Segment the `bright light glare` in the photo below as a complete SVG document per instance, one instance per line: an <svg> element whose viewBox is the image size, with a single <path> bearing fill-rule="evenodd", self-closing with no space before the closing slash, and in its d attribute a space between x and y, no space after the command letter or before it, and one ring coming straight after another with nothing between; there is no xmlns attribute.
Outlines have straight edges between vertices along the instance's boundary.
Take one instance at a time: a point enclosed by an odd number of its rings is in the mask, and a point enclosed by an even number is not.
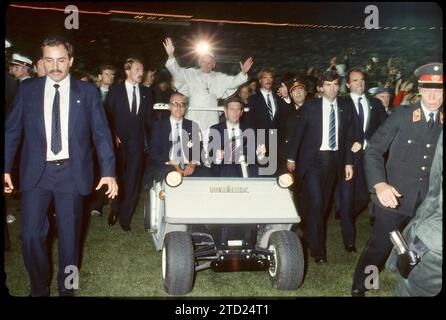
<svg viewBox="0 0 446 320"><path fill-rule="evenodd" d="M196 45L196 52L200 55L210 54L210 47L208 43L204 42L201 42Z"/></svg>

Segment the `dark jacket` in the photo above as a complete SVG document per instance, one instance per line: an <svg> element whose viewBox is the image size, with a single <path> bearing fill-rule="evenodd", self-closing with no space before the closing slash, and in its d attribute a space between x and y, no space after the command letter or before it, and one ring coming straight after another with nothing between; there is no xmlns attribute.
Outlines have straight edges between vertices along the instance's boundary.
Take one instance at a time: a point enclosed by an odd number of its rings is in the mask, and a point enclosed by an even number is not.
<svg viewBox="0 0 446 320"><path fill-rule="evenodd" d="M438 113L433 128L429 128L420 103L414 105L398 107L378 129L370 140L365 150L365 169L369 190L372 194L372 199L377 205L381 205L375 194L374 186L380 182L387 182L402 194L402 198L398 198L399 206L395 209L387 208L385 209L411 216L415 214L418 192L423 200L426 196L429 184L429 173L435 149L442 127L440 117L442 113L442 107ZM384 163L384 154L389 150L388 161Z"/></svg>

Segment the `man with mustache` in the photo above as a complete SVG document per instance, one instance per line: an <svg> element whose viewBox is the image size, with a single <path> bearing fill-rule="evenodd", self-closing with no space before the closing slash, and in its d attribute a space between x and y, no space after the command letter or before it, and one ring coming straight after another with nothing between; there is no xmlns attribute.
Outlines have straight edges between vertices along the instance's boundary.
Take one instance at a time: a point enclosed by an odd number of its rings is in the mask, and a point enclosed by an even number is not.
<svg viewBox="0 0 446 320"><path fill-rule="evenodd" d="M47 248L47 239L49 224L47 213L50 202L54 201L58 229L59 265L57 284L60 296L73 296L75 287L67 276L75 274L66 271L79 266L80 249L80 234L83 210L83 197L91 192L93 184L93 164L91 152L93 141L96 148L100 164L102 176L96 189L100 189L103 185L107 185L106 195L113 199L119 191L114 177L115 163L111 135L97 89L94 85L74 79L69 72L73 62L73 48L70 43L58 37L45 39L41 47L44 66L48 76L27 80L22 83L15 99L13 109L6 124L5 137L4 193L11 193L15 187L10 175L16 151L23 133L23 145L21 149L21 204L22 226L21 235L24 264L29 275L31 288L31 296L50 296L51 268Z"/></svg>
<svg viewBox="0 0 446 320"><path fill-rule="evenodd" d="M150 117L152 112L153 106L152 94L150 89L142 85L143 65L139 60L132 58L128 58L123 66L127 77L124 82L113 87L109 91L105 103L106 110L109 117L109 123L114 135L117 159L117 174L118 184L121 190L118 198L112 202L112 209L108 219L108 224L111 226L115 224L118 219L122 229L125 231L130 231L131 220L135 209L141 179L143 172L143 168L144 148L147 143L146 134L146 129L150 124Z"/></svg>
<svg viewBox="0 0 446 320"><path fill-rule="evenodd" d="M288 108L284 103L281 103L281 99L273 89L274 81L274 71L269 68L263 68L258 75L260 85L260 89L256 91L256 94L250 96L248 102L249 111L246 118L247 126L256 129L261 129L265 130L265 140L266 150L274 150L270 146L274 143L278 146L278 142L285 139L278 135L286 134L285 130L279 130L279 128L286 118L285 116ZM279 166L286 163L286 159L281 157L282 150L278 150L277 154L271 154L270 157L276 157ZM257 132L258 137L262 140L262 134ZM276 174L278 174L278 170L276 170Z"/></svg>

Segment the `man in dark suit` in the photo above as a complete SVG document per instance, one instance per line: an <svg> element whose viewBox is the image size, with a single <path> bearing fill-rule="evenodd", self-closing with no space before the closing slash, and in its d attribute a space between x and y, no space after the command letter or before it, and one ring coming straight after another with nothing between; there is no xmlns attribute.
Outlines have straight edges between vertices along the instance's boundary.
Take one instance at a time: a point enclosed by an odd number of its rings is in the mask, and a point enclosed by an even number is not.
<svg viewBox="0 0 446 320"><path fill-rule="evenodd" d="M378 129L370 140L365 150L365 170L369 190L372 194L372 199L375 205L375 214L376 218L371 237L368 242L357 264L353 279L352 296L364 296L366 290L371 289L366 287L365 279L368 275L366 268L372 265L381 270L387 257L391 250L392 244L389 238L389 232L396 230L402 230L414 216L418 207L427 195L429 184L429 175L434 153L443 124L443 114L442 110L443 98L443 65L439 63L431 63L420 67L414 72L418 80L421 102L410 106L397 108L385 122ZM384 156L388 150L388 161L384 163Z"/></svg>
<svg viewBox="0 0 446 320"><path fill-rule="evenodd" d="M302 197L307 202L303 209L304 227L304 237L313 257L318 264L327 262L325 242L326 238L326 219L329 212L332 192L336 181L344 171L345 180L350 180L353 175L353 155L350 149L352 145L354 125L352 109L342 104L336 99L339 88L339 75L333 71L325 71L318 80L318 86L323 98L305 102L297 124L295 133L289 145L288 162L288 169L291 173L296 170L297 182L302 186Z"/></svg>
<svg viewBox="0 0 446 320"><path fill-rule="evenodd" d="M350 91L349 95L339 99L347 107L352 109L356 123L355 141L358 142L351 147L354 154L354 162L353 164L355 172L353 179L347 181L344 179L340 179L338 186L340 220L344 246L347 252L356 252L355 241L356 232L354 222L355 218L366 208L369 201L369 194L365 177L363 159L364 149L377 128L386 120L387 115L383 106L379 100L375 98L369 97L365 94L365 76L362 70L358 68L354 68L347 71L346 84Z"/></svg>
<svg viewBox="0 0 446 320"><path fill-rule="evenodd" d="M76 80L68 75L73 61L73 49L71 44L59 38L49 38L42 43L42 55L48 76L25 81L21 85L14 101L14 106L6 125L5 146L4 191L9 194L14 188L10 175L12 165L22 131L24 132L24 140L21 157L21 190L22 230L21 234L24 262L30 278L32 296L49 296L50 268L46 244L49 225L47 215L48 206L54 199L58 229L59 255L58 287L60 295L73 295L73 287L65 276L74 275L66 270L76 270L79 263L79 243L82 214L82 197L90 193L93 185L93 164L91 154L90 136L92 136L101 164L102 177L96 189L100 189L102 185L107 185L108 189L106 193L110 198L116 197L118 188L114 177L115 163L111 135L97 89L94 85Z"/></svg>
<svg viewBox="0 0 446 320"><path fill-rule="evenodd" d="M120 194L115 201L112 202L112 209L108 219L109 226L114 225L119 218L120 227L126 232L131 231L131 221L136 205L143 168L144 149L147 142L146 136L147 130L150 126L151 116L153 105L151 92L148 88L141 85L143 70L143 65L139 60L132 58L128 58L123 66L127 77L124 82L112 87L107 95L106 104L106 108L109 118L110 126L115 137L117 160L117 171L118 183L120 187Z"/></svg>
<svg viewBox="0 0 446 320"><path fill-rule="evenodd" d="M387 114L388 115L389 115L394 111L394 107L390 105L391 92L389 88L383 86L379 86L377 87L369 88L368 93L375 98L380 100Z"/></svg>
<svg viewBox="0 0 446 320"><path fill-rule="evenodd" d="M209 147L208 153L212 164L213 175L219 177L241 177L245 176L253 177L258 176L258 168L255 161L257 157L263 158L266 152L265 144L256 146L256 140L255 131L249 128L244 124L240 122L243 111L243 103L240 97L235 96L225 100L224 106L225 121L211 127L208 147Z"/></svg>
<svg viewBox="0 0 446 320"><path fill-rule="evenodd" d="M258 133L257 136L261 144L265 143L267 151L267 155L277 157L276 160L278 164L286 162L286 160L278 157L281 153L277 148L280 144L278 143L284 139L280 136L286 134L285 130L279 130L285 120L283 114L286 113L286 109L280 101L282 99L273 91L274 75L273 70L265 68L260 71L258 76L260 85L260 88L256 94L250 96L248 102L249 111L246 118L246 123L248 127L256 129L265 129L265 140L262 139L262 135Z"/></svg>
<svg viewBox="0 0 446 320"><path fill-rule="evenodd" d="M175 170L180 172L185 176L202 176L206 175L206 168L200 165L201 148L200 143L200 131L197 123L183 118L187 108L185 96L179 93L174 93L170 98L169 108L170 112L170 117L161 119L153 123L150 145L150 165L145 175L144 184L147 189L151 187L153 180L159 181L163 179L167 173Z"/></svg>
<svg viewBox="0 0 446 320"><path fill-rule="evenodd" d="M108 92L114 81L115 71L114 67L109 65L102 65L99 70L97 83L99 92L100 92L102 104L104 105ZM88 206L88 210L92 216L98 216L102 215L104 205L108 202L101 189L91 194L87 201ZM99 163L97 159L96 153L94 150L94 169L95 181L100 179L100 168Z"/></svg>

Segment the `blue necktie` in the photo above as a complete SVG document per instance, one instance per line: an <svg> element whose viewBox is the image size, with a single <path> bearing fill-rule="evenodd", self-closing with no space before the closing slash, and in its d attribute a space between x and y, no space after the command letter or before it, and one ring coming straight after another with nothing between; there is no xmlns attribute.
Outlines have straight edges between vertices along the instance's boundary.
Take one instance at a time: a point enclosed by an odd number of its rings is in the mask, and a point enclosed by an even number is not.
<svg viewBox="0 0 446 320"><path fill-rule="evenodd" d="M429 115L428 125L430 129L432 129L434 125L434 113L432 112L430 112Z"/></svg>
<svg viewBox="0 0 446 320"><path fill-rule="evenodd" d="M267 94L267 103L268 111L271 121L273 118L273 114L271 102L270 98L270 94Z"/></svg>
<svg viewBox="0 0 446 320"><path fill-rule="evenodd" d="M362 130L364 127L364 115L363 104L362 106L361 101L362 97L359 97L358 102L358 115L361 127Z"/></svg>
<svg viewBox="0 0 446 320"><path fill-rule="evenodd" d="M336 120L334 106L335 105L331 104L331 108L329 116L329 148L333 150L336 146Z"/></svg>
<svg viewBox="0 0 446 320"><path fill-rule="evenodd" d="M137 114L137 107L136 90L136 86L133 86L133 90L132 103L131 111L132 115L136 116Z"/></svg>
<svg viewBox="0 0 446 320"><path fill-rule="evenodd" d="M60 94L58 90L59 86L59 84L54 84L54 87L56 91L55 94L53 102L52 113L52 123L51 144L51 148L52 152L56 155L61 151L62 147L61 134L60 111Z"/></svg>

